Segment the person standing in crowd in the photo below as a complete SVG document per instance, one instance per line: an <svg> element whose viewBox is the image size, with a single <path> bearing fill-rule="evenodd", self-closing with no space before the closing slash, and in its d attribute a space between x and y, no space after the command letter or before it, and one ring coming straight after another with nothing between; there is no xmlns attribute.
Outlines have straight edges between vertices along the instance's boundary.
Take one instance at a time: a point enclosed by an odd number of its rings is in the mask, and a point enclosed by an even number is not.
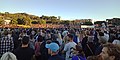
<svg viewBox="0 0 120 60"><path fill-rule="evenodd" d="M53 42L49 44L46 44L46 48L48 48L48 54L50 54L51 55L48 60L66 60L64 58L59 55L58 56L59 49L59 45L56 43Z"/></svg>
<svg viewBox="0 0 120 60"><path fill-rule="evenodd" d="M12 34L14 45L14 49L19 48L17 47L21 44L19 44L19 39L18 41L19 35L18 33L15 29L14 31L13 29Z"/></svg>
<svg viewBox="0 0 120 60"><path fill-rule="evenodd" d="M35 42L34 35L30 35L30 39L29 44L30 48L35 49Z"/></svg>
<svg viewBox="0 0 120 60"><path fill-rule="evenodd" d="M101 53L103 48L103 45L107 43L108 41L104 35L104 33L102 32L98 32L99 34L98 33L99 44L95 51L95 55L97 55Z"/></svg>
<svg viewBox="0 0 120 60"><path fill-rule="evenodd" d="M115 44L120 45L120 37L118 38L116 37L112 43Z"/></svg>
<svg viewBox="0 0 120 60"><path fill-rule="evenodd" d="M72 34L68 34L67 36L68 42L69 43L65 44L65 46L63 50L63 53L66 53L66 60L71 60L72 58L72 56L71 51L73 47L74 49L77 44L74 42L73 41L73 35Z"/></svg>
<svg viewBox="0 0 120 60"><path fill-rule="evenodd" d="M93 42L94 38L93 34L91 33L89 33L91 32L87 30L86 32L85 30L85 37L83 39L81 45L82 43L82 47L86 57L94 55L94 52L95 48L94 50L95 47Z"/></svg>
<svg viewBox="0 0 120 60"><path fill-rule="evenodd" d="M33 58L34 54L34 50L28 46L29 42L29 37L25 36L24 36L22 40L22 46L21 46L18 48L14 50L14 54L15 54L18 60L31 60Z"/></svg>
<svg viewBox="0 0 120 60"><path fill-rule="evenodd" d="M106 44L103 46L102 53L101 51L100 55L102 59L103 60L120 60L120 46L118 45L113 44L109 43L110 44Z"/></svg>
<svg viewBox="0 0 120 60"><path fill-rule="evenodd" d="M1 60L17 60L16 56L12 53L11 52L8 52L4 53L0 59Z"/></svg>
<svg viewBox="0 0 120 60"><path fill-rule="evenodd" d="M82 51L82 47L78 45L76 45L75 54L74 52L75 56L72 57L72 60L86 60L86 59L83 49Z"/></svg>
<svg viewBox="0 0 120 60"><path fill-rule="evenodd" d="M115 37L115 31L114 30L110 30L109 36L110 34L109 38L110 37L108 42L112 43L114 41Z"/></svg>
<svg viewBox="0 0 120 60"><path fill-rule="evenodd" d="M2 55L3 54L7 52L12 52L14 48L14 45L12 37L9 37L8 34L9 33L6 29L3 34L3 36L1 40L0 41L0 58Z"/></svg>
<svg viewBox="0 0 120 60"><path fill-rule="evenodd" d="M43 42L43 38L40 34L38 37L38 39L35 43L35 54L36 60L41 60L41 56L40 49L42 47L40 47Z"/></svg>
<svg viewBox="0 0 120 60"><path fill-rule="evenodd" d="M56 40L59 42L60 46L63 44L63 40L62 40L60 32L59 34L58 32Z"/></svg>

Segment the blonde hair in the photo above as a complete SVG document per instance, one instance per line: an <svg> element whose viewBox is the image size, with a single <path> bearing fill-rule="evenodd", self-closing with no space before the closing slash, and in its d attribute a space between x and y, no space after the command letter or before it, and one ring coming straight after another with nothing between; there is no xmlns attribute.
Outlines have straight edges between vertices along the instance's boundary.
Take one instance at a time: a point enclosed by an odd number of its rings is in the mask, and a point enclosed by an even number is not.
<svg viewBox="0 0 120 60"><path fill-rule="evenodd" d="M16 56L12 53L11 52L7 52L3 54L0 60L17 60Z"/></svg>

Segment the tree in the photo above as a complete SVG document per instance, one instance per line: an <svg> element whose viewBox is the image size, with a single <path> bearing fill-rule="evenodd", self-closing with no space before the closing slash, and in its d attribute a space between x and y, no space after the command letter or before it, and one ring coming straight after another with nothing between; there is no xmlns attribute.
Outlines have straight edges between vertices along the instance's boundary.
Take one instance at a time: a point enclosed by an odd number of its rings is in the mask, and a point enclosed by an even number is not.
<svg viewBox="0 0 120 60"><path fill-rule="evenodd" d="M25 21L23 19L19 18L17 20L18 24L21 24L25 25Z"/></svg>
<svg viewBox="0 0 120 60"><path fill-rule="evenodd" d="M99 24L97 25L102 26L102 25L100 24L105 23L106 26L106 21L97 21L93 23L95 24Z"/></svg>
<svg viewBox="0 0 120 60"><path fill-rule="evenodd" d="M83 23L83 25L93 25L93 23L91 22L87 22Z"/></svg>
<svg viewBox="0 0 120 60"><path fill-rule="evenodd" d="M46 21L47 24L51 24L53 22L51 21Z"/></svg>
<svg viewBox="0 0 120 60"><path fill-rule="evenodd" d="M60 24L62 24L69 25L70 21L68 20L62 20Z"/></svg>
<svg viewBox="0 0 120 60"><path fill-rule="evenodd" d="M31 25L31 21L33 21L29 18L31 17L24 17L23 20L25 21L25 25Z"/></svg>
<svg viewBox="0 0 120 60"><path fill-rule="evenodd" d="M3 25L5 21L1 18L0 19L0 25Z"/></svg>
<svg viewBox="0 0 120 60"><path fill-rule="evenodd" d="M11 24L17 24L18 23L17 18L13 18L10 23Z"/></svg>
<svg viewBox="0 0 120 60"><path fill-rule="evenodd" d="M34 24L38 24L38 22L37 21L33 21L30 23Z"/></svg>
<svg viewBox="0 0 120 60"><path fill-rule="evenodd" d="M42 19L41 19L37 21L39 22L37 23L42 24L46 24L46 21Z"/></svg>

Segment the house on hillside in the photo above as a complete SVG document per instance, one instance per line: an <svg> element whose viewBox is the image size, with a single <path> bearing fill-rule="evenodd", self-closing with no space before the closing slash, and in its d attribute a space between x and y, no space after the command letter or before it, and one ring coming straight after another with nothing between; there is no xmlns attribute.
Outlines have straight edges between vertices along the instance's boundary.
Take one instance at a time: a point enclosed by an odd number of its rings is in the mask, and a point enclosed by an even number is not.
<svg viewBox="0 0 120 60"><path fill-rule="evenodd" d="M6 25L10 24L11 20L7 19L5 19L4 22L5 26Z"/></svg>

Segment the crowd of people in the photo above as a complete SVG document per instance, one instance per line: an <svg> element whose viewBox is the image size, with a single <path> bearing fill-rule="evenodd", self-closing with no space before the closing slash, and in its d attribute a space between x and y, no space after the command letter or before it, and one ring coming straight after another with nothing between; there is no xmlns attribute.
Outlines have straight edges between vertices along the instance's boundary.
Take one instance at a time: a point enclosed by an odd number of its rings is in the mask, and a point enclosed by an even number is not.
<svg viewBox="0 0 120 60"><path fill-rule="evenodd" d="M112 28L88 28L84 29L80 28L27 28L29 29L21 28L1 28L0 31L0 60L120 60L120 29L118 28L110 29Z"/></svg>

